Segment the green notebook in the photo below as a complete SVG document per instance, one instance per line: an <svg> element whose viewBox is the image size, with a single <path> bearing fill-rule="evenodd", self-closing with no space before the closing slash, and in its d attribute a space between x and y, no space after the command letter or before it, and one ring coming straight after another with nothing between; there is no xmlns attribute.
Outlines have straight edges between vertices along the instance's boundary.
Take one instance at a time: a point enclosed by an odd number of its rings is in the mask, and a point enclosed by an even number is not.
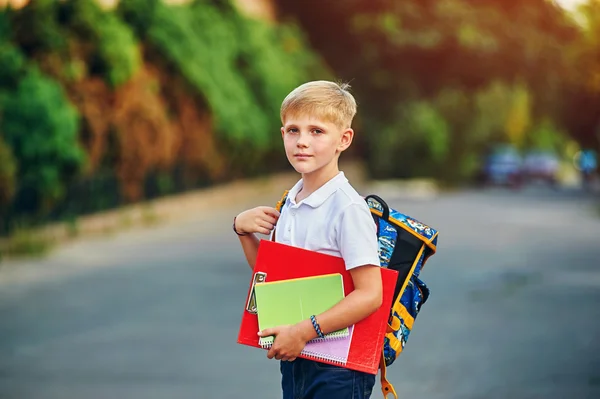
<svg viewBox="0 0 600 399"><path fill-rule="evenodd" d="M303 320L309 319L311 315L317 315L329 309L344 298L343 279L340 273L326 275L261 283L257 283L255 287L255 293L259 327L262 330L282 325L295 324ZM324 340L349 336L348 327L325 335ZM270 347L274 340L274 336L260 338L260 345L264 348Z"/></svg>

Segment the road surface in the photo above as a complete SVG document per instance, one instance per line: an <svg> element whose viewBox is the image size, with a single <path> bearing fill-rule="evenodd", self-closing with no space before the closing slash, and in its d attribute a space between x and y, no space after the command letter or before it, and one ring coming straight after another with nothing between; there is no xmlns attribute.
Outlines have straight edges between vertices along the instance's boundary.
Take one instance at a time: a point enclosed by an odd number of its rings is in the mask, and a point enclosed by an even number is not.
<svg viewBox="0 0 600 399"><path fill-rule="evenodd" d="M229 223L237 208L204 212L179 223L69 244L44 260L11 262L0 266L0 399L136 399L247 398L274 399L280 397L278 363L267 359L264 351L235 344L250 274ZM433 292L417 321L404 353L388 372L402 398L457 399L600 398L600 219L589 201L575 193L558 193L541 189L516 193L501 191L451 193L426 201L387 198L392 205L439 229L439 250L421 274ZM373 398L381 398L378 381Z"/></svg>

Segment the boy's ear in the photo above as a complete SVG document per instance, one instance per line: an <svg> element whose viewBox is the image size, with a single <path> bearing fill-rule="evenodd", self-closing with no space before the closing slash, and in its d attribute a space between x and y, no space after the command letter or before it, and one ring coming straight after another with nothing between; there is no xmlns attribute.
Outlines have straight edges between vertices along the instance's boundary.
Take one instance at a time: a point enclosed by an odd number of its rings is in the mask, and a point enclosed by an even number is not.
<svg viewBox="0 0 600 399"><path fill-rule="evenodd" d="M338 152L341 152L347 149L351 144L353 139L354 133L353 129L349 128L342 132L340 143L338 146Z"/></svg>
<svg viewBox="0 0 600 399"><path fill-rule="evenodd" d="M285 128L283 127L281 127L280 131L281 129L282 138L284 137L285 133Z"/></svg>

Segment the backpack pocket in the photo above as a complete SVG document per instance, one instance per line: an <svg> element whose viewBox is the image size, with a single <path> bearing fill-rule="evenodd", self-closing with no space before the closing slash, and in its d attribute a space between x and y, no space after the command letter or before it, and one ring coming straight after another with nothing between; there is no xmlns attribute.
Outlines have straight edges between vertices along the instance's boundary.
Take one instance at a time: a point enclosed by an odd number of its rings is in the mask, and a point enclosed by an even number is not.
<svg viewBox="0 0 600 399"><path fill-rule="evenodd" d="M422 306L428 299L430 292L425 283L416 276L412 276L405 289L401 297L396 300L392 308L388 329L384 339L384 355L386 366L391 365L400 354L404 347L413 328L414 322Z"/></svg>

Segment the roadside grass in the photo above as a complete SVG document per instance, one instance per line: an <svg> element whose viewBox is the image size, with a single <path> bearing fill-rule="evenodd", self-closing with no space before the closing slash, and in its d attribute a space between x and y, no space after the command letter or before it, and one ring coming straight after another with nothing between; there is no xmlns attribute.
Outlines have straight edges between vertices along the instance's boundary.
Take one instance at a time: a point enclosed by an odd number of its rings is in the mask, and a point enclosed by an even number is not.
<svg viewBox="0 0 600 399"><path fill-rule="evenodd" d="M56 246L64 242L75 239L92 236L110 236L120 232L139 227L148 227L158 225L161 219L151 204L142 204L136 212L123 209L115 210L113 217L103 218L100 223L85 223L85 217L72 217L51 226L42 226L34 228L19 226L8 236L0 238L0 261L9 259L24 258L39 258L45 256Z"/></svg>
<svg viewBox="0 0 600 399"><path fill-rule="evenodd" d="M52 239L32 229L20 228L0 243L0 260L7 258L13 258L25 256L30 257L41 257L45 255L51 250L54 245L54 243Z"/></svg>

